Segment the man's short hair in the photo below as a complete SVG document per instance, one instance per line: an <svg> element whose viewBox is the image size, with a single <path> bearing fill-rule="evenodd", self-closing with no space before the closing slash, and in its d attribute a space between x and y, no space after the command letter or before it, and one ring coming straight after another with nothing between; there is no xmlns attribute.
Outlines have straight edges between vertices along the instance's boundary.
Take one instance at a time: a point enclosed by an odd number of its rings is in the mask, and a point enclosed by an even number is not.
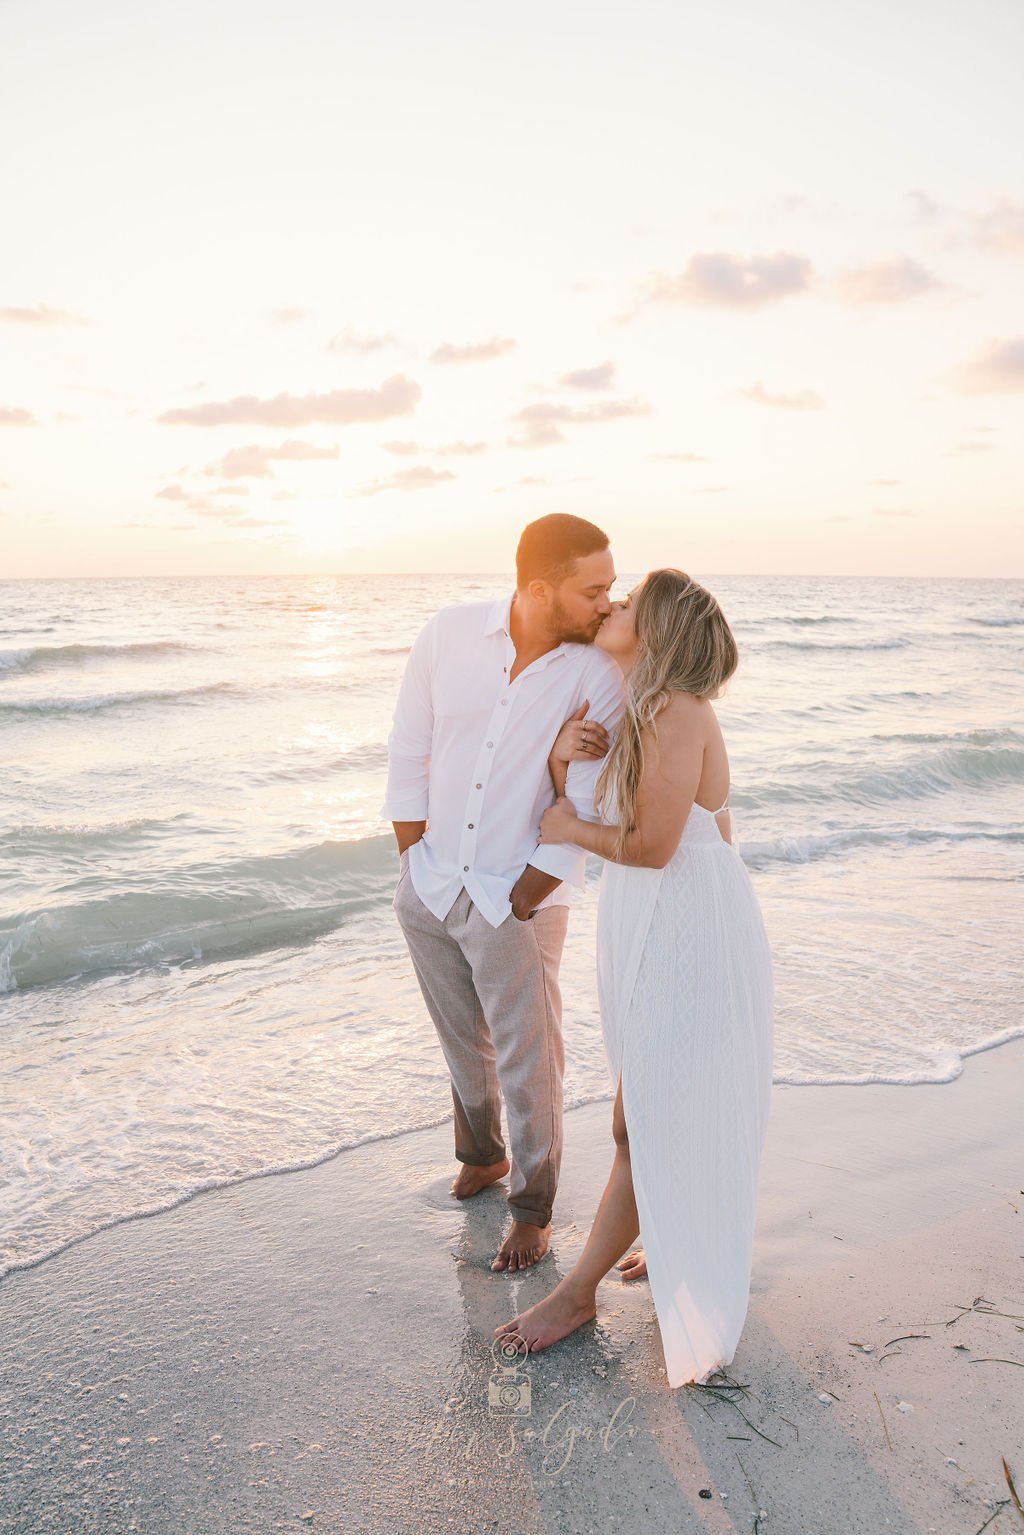
<svg viewBox="0 0 1024 1535"><path fill-rule="evenodd" d="M609 547L609 539L601 529L587 520L568 514L550 514L531 523L523 530L516 552L517 587L523 588L532 580L541 579L557 586L571 574L576 561L594 553L601 552Z"/></svg>

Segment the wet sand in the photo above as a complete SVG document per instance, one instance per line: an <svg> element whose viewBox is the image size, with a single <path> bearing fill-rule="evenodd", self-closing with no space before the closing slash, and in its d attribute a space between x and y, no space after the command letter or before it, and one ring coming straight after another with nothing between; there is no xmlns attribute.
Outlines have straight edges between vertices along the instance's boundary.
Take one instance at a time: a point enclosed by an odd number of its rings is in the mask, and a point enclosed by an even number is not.
<svg viewBox="0 0 1024 1535"><path fill-rule="evenodd" d="M507 1179L462 1205L448 1194L455 1168L448 1125L350 1151L318 1167L203 1193L175 1210L110 1229L0 1283L0 1529L23 1535L100 1530L185 1535L309 1529L349 1535L395 1532L757 1532L762 1535L976 1534L1024 1529L1002 1467L1004 1455L1024 1500L1024 1040L967 1059L962 1077L941 1087L776 1087L763 1166L750 1312L727 1386L668 1390L648 1284L604 1281L597 1322L506 1374L492 1356L492 1328L546 1293L579 1252L611 1162L611 1100L569 1112L551 1255L526 1275L493 1274L489 1266L504 1229Z"/></svg>

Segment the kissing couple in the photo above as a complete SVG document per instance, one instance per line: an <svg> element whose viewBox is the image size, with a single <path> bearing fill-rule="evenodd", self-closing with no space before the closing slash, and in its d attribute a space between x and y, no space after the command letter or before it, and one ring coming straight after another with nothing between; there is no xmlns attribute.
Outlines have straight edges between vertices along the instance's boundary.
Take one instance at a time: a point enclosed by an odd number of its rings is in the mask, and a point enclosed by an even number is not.
<svg viewBox="0 0 1024 1535"><path fill-rule="evenodd" d="M773 982L771 955L756 895L734 843L727 754L712 701L738 666L736 642L715 597L686 574L671 567L650 572L620 603L609 600L616 577L607 535L587 520L555 513L527 525L516 549L516 591L495 601L447 606L426 622L411 648L389 738L389 773L383 817L393 823L401 861L393 905L450 1072L458 1175L450 1191L465 1200L509 1173L510 1227L490 1267L514 1273L536 1265L548 1251L563 1147L563 1043L558 975L573 887L583 888L587 853L604 859L597 918L597 977L602 1033L614 1099L612 1168L582 1255L547 1296L494 1331L527 1353L545 1348L597 1317L597 1286L616 1265L623 1281L649 1277L670 1387L701 1381L733 1360L748 1310L757 1188L772 1082ZM502 1134L502 1100L506 1107L511 1163Z"/></svg>

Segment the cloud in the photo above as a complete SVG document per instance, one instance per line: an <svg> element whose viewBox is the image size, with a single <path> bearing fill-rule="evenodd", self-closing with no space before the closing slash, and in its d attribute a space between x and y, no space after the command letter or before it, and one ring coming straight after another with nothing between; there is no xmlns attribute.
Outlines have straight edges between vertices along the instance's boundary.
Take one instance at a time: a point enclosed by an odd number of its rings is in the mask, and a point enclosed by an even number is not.
<svg viewBox="0 0 1024 1535"><path fill-rule="evenodd" d="M448 456L454 455L461 456L475 455L489 450L489 444L481 441L474 442L458 441L443 445L429 451L437 455Z"/></svg>
<svg viewBox="0 0 1024 1535"><path fill-rule="evenodd" d="M270 462L276 460L299 461L319 459L337 459L339 452L338 447L323 447L297 440L290 440L278 446L266 447L254 444L246 445L230 450L220 459L206 466L203 473L209 476L217 476L229 479L252 477L274 477Z"/></svg>
<svg viewBox="0 0 1024 1535"><path fill-rule="evenodd" d="M354 492L358 496L370 496L393 490L412 491L430 488L442 482L457 478L452 472L444 470L436 470L429 466L420 465L398 472L388 480L373 482Z"/></svg>
<svg viewBox="0 0 1024 1535"><path fill-rule="evenodd" d="M834 202L818 198L813 198L801 193L790 193L768 203L769 212L776 209L785 215L805 215L828 219L834 218L839 206ZM742 216L746 216L745 209Z"/></svg>
<svg viewBox="0 0 1024 1535"><path fill-rule="evenodd" d="M186 501L188 498L188 494L180 484L172 484L165 487L156 493L157 499L165 499L173 501Z"/></svg>
<svg viewBox="0 0 1024 1535"><path fill-rule="evenodd" d="M913 213L918 222L944 222L949 230L945 242L950 247L969 245L986 252L1018 255L1024 252L1024 201L1002 195L995 197L990 206L983 211L960 209L950 204L941 204L921 191L912 191L906 195L911 203Z"/></svg>
<svg viewBox="0 0 1024 1535"><path fill-rule="evenodd" d="M308 307L296 306L285 306L274 309L272 313L275 323L282 325L295 324L308 317L312 312Z"/></svg>
<svg viewBox="0 0 1024 1535"><path fill-rule="evenodd" d="M910 203L913 216L921 222L930 221L943 215L944 207L928 194L918 189L913 189L905 195Z"/></svg>
<svg viewBox="0 0 1024 1535"><path fill-rule="evenodd" d="M867 482L873 485L883 487L894 487L902 485L902 481L898 479L882 478L877 478Z"/></svg>
<svg viewBox="0 0 1024 1535"><path fill-rule="evenodd" d="M517 342L511 338L495 338L485 342L460 344L445 343L435 349L430 355L430 362L437 364L442 364L476 362L490 360L507 354L515 349Z"/></svg>
<svg viewBox="0 0 1024 1535"><path fill-rule="evenodd" d="M718 485L706 486L701 488L702 493L721 493L735 488L731 485L725 484L723 485Z"/></svg>
<svg viewBox="0 0 1024 1535"><path fill-rule="evenodd" d="M0 307L0 322L44 326L71 325L84 325L89 323L85 318L71 312L51 308L43 304L32 307L22 307L14 306Z"/></svg>
<svg viewBox="0 0 1024 1535"><path fill-rule="evenodd" d="M995 340L988 343L974 360L961 366L957 375L960 388L966 392L1012 392L1024 389L1024 335L1001 340Z"/></svg>
<svg viewBox="0 0 1024 1535"><path fill-rule="evenodd" d="M233 521L232 526L239 528L270 528L289 527L292 525L286 520L274 520L261 518L253 516L242 516Z"/></svg>
<svg viewBox="0 0 1024 1535"><path fill-rule="evenodd" d="M810 390L804 390L794 393L772 393L764 389L759 379L754 385L739 391L742 396L755 403L762 405L798 409L819 409L825 403L820 395Z"/></svg>
<svg viewBox="0 0 1024 1535"><path fill-rule="evenodd" d="M396 343L396 337L390 333L376 334L359 332L350 325L331 337L328 343L328 350L341 354L349 354L366 355Z"/></svg>
<svg viewBox="0 0 1024 1535"><path fill-rule="evenodd" d="M490 445L485 442L476 442L456 441L433 448L425 448L415 441L393 440L382 444L384 450L397 456L412 456L424 452L442 456L473 455L487 451Z"/></svg>
<svg viewBox="0 0 1024 1535"><path fill-rule="evenodd" d="M686 462L706 462L710 461L706 456L687 452L666 452L651 455L655 460Z"/></svg>
<svg viewBox="0 0 1024 1535"><path fill-rule="evenodd" d="M550 445L565 440L564 435L559 429L559 423L575 423L590 424L650 414L651 408L645 401L635 399L630 401L610 401L588 406L573 406L547 402L539 402L516 412L512 419L520 425L520 436L508 439L512 446L536 447Z"/></svg>
<svg viewBox="0 0 1024 1535"><path fill-rule="evenodd" d="M833 282L834 291L840 300L850 304L883 303L904 301L945 286L934 274L912 258L901 256L884 261L851 268L838 274Z"/></svg>
<svg viewBox="0 0 1024 1535"><path fill-rule="evenodd" d="M0 426L7 425L17 426L38 424L30 412L22 408L6 407L0 406Z"/></svg>
<svg viewBox="0 0 1024 1535"><path fill-rule="evenodd" d="M970 216L968 223L968 231L973 243L985 250L1017 254L1024 253L1024 202L1017 202L1005 197L999 197L987 212Z"/></svg>
<svg viewBox="0 0 1024 1535"><path fill-rule="evenodd" d="M780 251L767 255L743 257L724 252L706 252L692 255L680 274L653 273L646 279L640 302L659 304L688 304L697 306L748 309L762 307L808 290L814 276L811 261L791 252Z"/></svg>
<svg viewBox="0 0 1024 1535"><path fill-rule="evenodd" d="M214 464L207 464L203 474L221 474L228 479L241 479L245 476L272 476L273 472L267 459L267 450L254 444L243 448L233 448Z"/></svg>
<svg viewBox="0 0 1024 1535"><path fill-rule="evenodd" d="M215 503L201 496L190 496L186 503L189 509L199 515L225 521L239 518L247 514L247 508L242 505L227 505Z"/></svg>
<svg viewBox="0 0 1024 1535"><path fill-rule="evenodd" d="M377 389L339 389L327 393L299 396L283 393L267 400L253 396L238 396L231 400L175 409L166 412L156 418L161 423L206 426L237 423L293 427L322 422L334 425L383 420L411 413L422 395L420 385L404 375L393 375Z"/></svg>
<svg viewBox="0 0 1024 1535"><path fill-rule="evenodd" d="M873 515L896 518L911 518L918 515L915 511L901 508L893 508L877 507L873 509Z"/></svg>
<svg viewBox="0 0 1024 1535"><path fill-rule="evenodd" d="M597 366L573 370L561 376L559 383L566 387L590 390L602 390L610 387L614 379L616 364L609 360Z"/></svg>

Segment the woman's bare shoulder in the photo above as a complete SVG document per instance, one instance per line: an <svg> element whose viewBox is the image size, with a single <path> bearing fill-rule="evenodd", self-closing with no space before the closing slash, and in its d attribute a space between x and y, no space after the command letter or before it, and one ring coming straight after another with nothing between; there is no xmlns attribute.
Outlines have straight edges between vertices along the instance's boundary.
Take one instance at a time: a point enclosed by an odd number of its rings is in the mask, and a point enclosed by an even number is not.
<svg viewBox="0 0 1024 1535"><path fill-rule="evenodd" d="M691 736L697 731L703 736L713 724L715 717L710 701L690 693L673 691L657 718L660 733L663 729L667 735L682 735Z"/></svg>

